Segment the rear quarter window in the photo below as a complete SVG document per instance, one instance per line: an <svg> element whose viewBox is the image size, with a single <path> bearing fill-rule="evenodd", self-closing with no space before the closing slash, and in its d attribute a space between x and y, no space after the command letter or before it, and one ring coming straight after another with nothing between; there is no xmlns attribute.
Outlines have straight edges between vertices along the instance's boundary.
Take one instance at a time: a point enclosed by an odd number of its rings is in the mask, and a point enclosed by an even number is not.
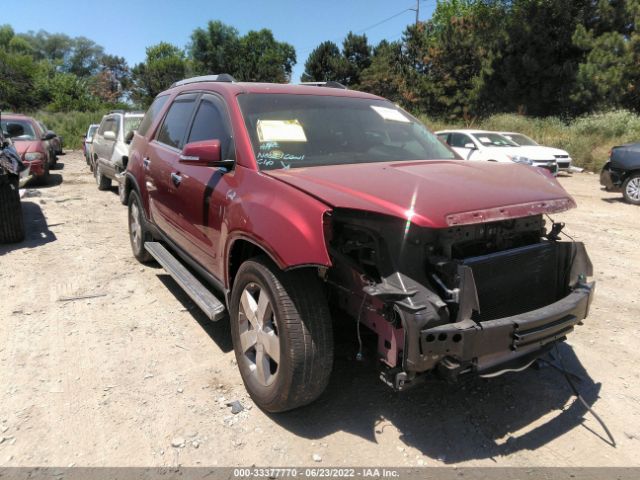
<svg viewBox="0 0 640 480"><path fill-rule="evenodd" d="M140 135L145 136L156 119L164 106L169 97L168 95L162 95L164 96L157 97L147 111L144 117L137 130Z"/></svg>

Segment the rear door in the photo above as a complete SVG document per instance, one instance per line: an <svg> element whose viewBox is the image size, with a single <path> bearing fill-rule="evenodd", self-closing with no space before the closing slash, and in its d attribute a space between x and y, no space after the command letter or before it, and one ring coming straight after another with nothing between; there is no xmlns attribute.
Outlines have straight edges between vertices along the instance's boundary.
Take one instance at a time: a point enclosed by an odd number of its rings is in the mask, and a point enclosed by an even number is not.
<svg viewBox="0 0 640 480"><path fill-rule="evenodd" d="M178 95L168 109L154 137L147 146L145 155L143 159L143 167L145 171L145 183L149 198L149 213L155 224L174 242L187 251L190 247L180 226L183 222L178 189L180 182L176 182L174 173L178 165L178 158L181 153L199 94L193 93Z"/></svg>
<svg viewBox="0 0 640 480"><path fill-rule="evenodd" d="M214 274L219 273L219 242L223 216L236 184L234 172L224 168L192 165L185 163L178 163L174 168L173 174L180 178L180 184L176 189L177 193L175 207L182 213L176 218L189 246L189 250L198 262ZM205 140L221 140L221 158L235 160L235 147L232 130L226 105L223 99L214 94L205 93L200 99L185 144Z"/></svg>

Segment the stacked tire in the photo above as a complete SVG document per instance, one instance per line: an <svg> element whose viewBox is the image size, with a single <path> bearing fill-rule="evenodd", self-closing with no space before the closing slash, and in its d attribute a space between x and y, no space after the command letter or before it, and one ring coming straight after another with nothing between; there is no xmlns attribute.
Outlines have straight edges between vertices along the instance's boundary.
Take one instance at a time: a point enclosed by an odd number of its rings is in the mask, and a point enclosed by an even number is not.
<svg viewBox="0 0 640 480"><path fill-rule="evenodd" d="M0 168L0 243L16 243L24 240L25 234L18 183L18 176L4 173Z"/></svg>

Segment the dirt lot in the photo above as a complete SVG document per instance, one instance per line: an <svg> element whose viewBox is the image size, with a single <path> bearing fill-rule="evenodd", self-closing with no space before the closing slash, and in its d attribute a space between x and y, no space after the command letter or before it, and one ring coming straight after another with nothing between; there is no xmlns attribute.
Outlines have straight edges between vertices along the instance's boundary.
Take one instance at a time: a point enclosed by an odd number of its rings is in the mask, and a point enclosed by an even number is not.
<svg viewBox="0 0 640 480"><path fill-rule="evenodd" d="M489 380L469 380L454 386L435 380L403 394L395 394L378 380L371 361L355 362L356 338L352 325L344 322L338 333L334 374L328 391L313 406L287 414L269 416L251 405L235 365L227 322L209 323L161 268L140 266L131 255L126 226L126 210L118 201L117 191L100 193L80 154L74 151L61 158L62 167L52 173L51 186L31 189L23 202L29 238L22 244L0 247L0 465L41 466L307 465L398 466L428 465L539 466L640 466L640 398L638 333L640 325L640 253L639 208L622 203L619 195L601 192L596 175L580 174L559 179L580 204L578 209L558 217L577 240L584 241L593 260L598 286L590 317L560 349L567 368L583 378L578 387L612 431L618 445L610 447L602 429L573 396L562 375L552 368L534 369ZM226 403L238 399L247 409L234 416ZM64 298L95 294L94 298L71 301Z"/></svg>

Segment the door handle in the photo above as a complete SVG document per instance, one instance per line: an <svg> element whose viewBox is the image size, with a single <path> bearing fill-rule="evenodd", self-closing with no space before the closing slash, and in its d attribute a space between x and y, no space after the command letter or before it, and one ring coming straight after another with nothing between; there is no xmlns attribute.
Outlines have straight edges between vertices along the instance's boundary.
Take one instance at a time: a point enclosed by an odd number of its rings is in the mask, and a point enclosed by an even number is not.
<svg viewBox="0 0 640 480"><path fill-rule="evenodd" d="M176 187L179 186L182 180L182 176L176 173L171 173L171 179L173 183Z"/></svg>
<svg viewBox="0 0 640 480"><path fill-rule="evenodd" d="M144 157L146 158L143 158L143 167L146 169L148 169L150 165L151 162L149 158L148 157Z"/></svg>

